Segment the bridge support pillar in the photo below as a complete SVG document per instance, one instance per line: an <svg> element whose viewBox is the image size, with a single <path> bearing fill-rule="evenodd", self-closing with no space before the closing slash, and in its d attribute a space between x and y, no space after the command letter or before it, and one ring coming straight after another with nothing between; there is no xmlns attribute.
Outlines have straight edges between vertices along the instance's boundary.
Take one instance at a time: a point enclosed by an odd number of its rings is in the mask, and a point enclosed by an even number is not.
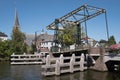
<svg viewBox="0 0 120 80"><path fill-rule="evenodd" d="M97 58L95 65L90 67L92 69L100 71L108 71L107 67L104 60L104 55L102 54L101 53L98 59Z"/></svg>

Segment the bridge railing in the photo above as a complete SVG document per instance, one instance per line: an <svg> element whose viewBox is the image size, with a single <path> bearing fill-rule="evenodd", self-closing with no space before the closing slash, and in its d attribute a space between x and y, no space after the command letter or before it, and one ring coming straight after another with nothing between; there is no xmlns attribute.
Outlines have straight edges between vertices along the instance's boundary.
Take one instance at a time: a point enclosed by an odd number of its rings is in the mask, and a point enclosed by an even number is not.
<svg viewBox="0 0 120 80"><path fill-rule="evenodd" d="M70 47L63 47L58 50L60 52L68 52L73 51L84 50L89 49L89 45L78 45L80 46L77 45L73 47L75 48L71 49Z"/></svg>

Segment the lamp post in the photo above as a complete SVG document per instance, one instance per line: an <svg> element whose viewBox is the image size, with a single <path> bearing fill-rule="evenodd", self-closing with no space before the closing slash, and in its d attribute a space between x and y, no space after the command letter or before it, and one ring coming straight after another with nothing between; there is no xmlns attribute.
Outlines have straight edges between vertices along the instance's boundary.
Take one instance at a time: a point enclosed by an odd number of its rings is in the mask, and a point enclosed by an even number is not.
<svg viewBox="0 0 120 80"><path fill-rule="evenodd" d="M39 31L35 31L35 50L37 53L37 32Z"/></svg>
<svg viewBox="0 0 120 80"><path fill-rule="evenodd" d="M35 33L35 47L37 51L37 46L36 48L37 44L37 30Z"/></svg>

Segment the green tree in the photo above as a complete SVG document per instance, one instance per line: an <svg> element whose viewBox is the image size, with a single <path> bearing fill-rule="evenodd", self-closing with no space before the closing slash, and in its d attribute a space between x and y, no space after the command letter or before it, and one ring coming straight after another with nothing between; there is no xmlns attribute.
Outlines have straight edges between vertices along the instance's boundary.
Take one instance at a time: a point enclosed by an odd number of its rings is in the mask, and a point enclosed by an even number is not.
<svg viewBox="0 0 120 80"><path fill-rule="evenodd" d="M64 30L59 31L58 34L58 39L59 41L57 42L61 43L61 45L69 46L75 43L76 43L77 39L78 41L77 34L78 29L77 31L77 25L66 24L64 27ZM87 35L86 34L83 27L81 27L81 32L80 30L81 34L80 37L83 38Z"/></svg>
<svg viewBox="0 0 120 80"><path fill-rule="evenodd" d="M14 27L12 31L12 33L11 38L12 36L11 45L14 53L21 54L25 52L26 50L27 52L26 47L27 47L24 42L24 41L26 38L24 33L22 33L18 27Z"/></svg>
<svg viewBox="0 0 120 80"><path fill-rule="evenodd" d="M4 58L5 57L9 57L10 56L12 52L12 48L11 45L10 40L6 41L0 41L0 57Z"/></svg>
<svg viewBox="0 0 120 80"><path fill-rule="evenodd" d="M74 44L76 41L76 37L75 39L76 35L75 37L77 31L76 30L76 26L67 24L64 28L64 30L63 31L59 31L58 37L59 41L59 44L60 42L63 46L63 44L67 46Z"/></svg>
<svg viewBox="0 0 120 80"><path fill-rule="evenodd" d="M31 48L31 53L35 54L33 53L38 50L36 50L36 45L32 43Z"/></svg>
<svg viewBox="0 0 120 80"><path fill-rule="evenodd" d="M109 40L108 41L108 45L116 44L116 40L115 40L114 36L110 36Z"/></svg>

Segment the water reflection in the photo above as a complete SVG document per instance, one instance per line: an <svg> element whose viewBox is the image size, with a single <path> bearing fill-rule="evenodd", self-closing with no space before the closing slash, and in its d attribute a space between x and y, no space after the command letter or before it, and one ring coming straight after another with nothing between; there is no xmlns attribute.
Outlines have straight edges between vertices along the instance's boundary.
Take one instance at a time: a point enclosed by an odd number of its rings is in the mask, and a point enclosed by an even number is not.
<svg viewBox="0 0 120 80"><path fill-rule="evenodd" d="M0 63L0 80L120 80L120 75L119 77L120 73L118 72L119 73L113 72L102 72L90 70L87 70L83 72L76 72L72 74L63 74L59 76L55 76L45 77L40 74L41 69L40 66L41 65L11 65L8 63Z"/></svg>
<svg viewBox="0 0 120 80"><path fill-rule="evenodd" d="M24 80L41 80L40 70L41 72L40 67L40 65L14 65L12 66L11 67L11 77L15 79Z"/></svg>
<svg viewBox="0 0 120 80"><path fill-rule="evenodd" d="M47 77L43 77L42 80L120 80L120 75L119 77L120 74L111 72L102 72L96 71L88 70L84 72L76 72L73 74L64 74L60 76L55 76Z"/></svg>
<svg viewBox="0 0 120 80"><path fill-rule="evenodd" d="M99 80L99 79L96 79L97 77L94 78L92 75L94 74L91 74L91 71L85 71L85 72L75 72L74 74L64 74L60 76L52 76L52 77L43 77L43 80ZM104 79L101 79L101 80L104 80ZM95 76L95 75L94 76Z"/></svg>

